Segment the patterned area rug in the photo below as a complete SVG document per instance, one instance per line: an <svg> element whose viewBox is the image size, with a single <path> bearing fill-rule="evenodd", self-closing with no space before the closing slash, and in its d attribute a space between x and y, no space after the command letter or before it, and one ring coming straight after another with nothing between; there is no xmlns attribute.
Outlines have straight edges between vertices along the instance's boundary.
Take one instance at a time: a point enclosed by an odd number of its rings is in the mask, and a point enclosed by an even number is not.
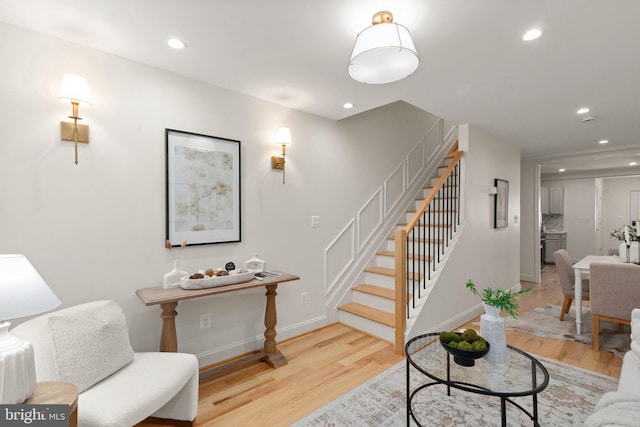
<svg viewBox="0 0 640 427"><path fill-rule="evenodd" d="M591 345L593 340L591 312L588 308L583 308L582 325L582 334L578 335L576 331L575 316L575 309L571 308L569 313L565 317L563 322L559 320L561 306L549 304L547 308L537 308L532 312L524 312L516 319L509 317L505 318L507 329L514 330L532 335L555 339L568 340L573 340ZM619 333L617 324L604 321L600 322L600 347L621 357L630 349L630 334L627 326L623 333Z"/></svg>
<svg viewBox="0 0 640 427"><path fill-rule="evenodd" d="M293 424L294 427L355 427L406 426L406 363L401 362L376 377ZM544 426L582 426L602 395L617 388L617 379L598 374L545 358L536 356L546 367L550 376L549 386L538 396L539 423ZM431 386L417 394L412 405L423 425L448 426L495 426L500 424L500 402L499 398L452 390L452 396L446 396L446 386ZM532 426L531 420L507 402L507 421L509 426ZM411 371L412 389L426 380L412 366ZM531 412L532 397L521 397L514 400Z"/></svg>

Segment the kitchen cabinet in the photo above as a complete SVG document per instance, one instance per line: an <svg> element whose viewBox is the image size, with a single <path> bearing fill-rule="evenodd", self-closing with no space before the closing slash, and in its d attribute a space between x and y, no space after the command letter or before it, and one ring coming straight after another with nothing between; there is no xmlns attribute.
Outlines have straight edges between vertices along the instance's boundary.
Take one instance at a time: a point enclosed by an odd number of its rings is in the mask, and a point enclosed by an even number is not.
<svg viewBox="0 0 640 427"><path fill-rule="evenodd" d="M564 214L564 187L540 187L540 208L542 214Z"/></svg>
<svg viewBox="0 0 640 427"><path fill-rule="evenodd" d="M547 232L545 240L545 250L544 263L551 264L555 263L553 255L554 252L561 249L566 249L567 241L567 232Z"/></svg>
<svg viewBox="0 0 640 427"><path fill-rule="evenodd" d="M540 205L541 213L544 214L549 214L549 188L545 187L541 187L540 190Z"/></svg>
<svg viewBox="0 0 640 427"><path fill-rule="evenodd" d="M550 187L549 190L549 214L564 214L564 187Z"/></svg>

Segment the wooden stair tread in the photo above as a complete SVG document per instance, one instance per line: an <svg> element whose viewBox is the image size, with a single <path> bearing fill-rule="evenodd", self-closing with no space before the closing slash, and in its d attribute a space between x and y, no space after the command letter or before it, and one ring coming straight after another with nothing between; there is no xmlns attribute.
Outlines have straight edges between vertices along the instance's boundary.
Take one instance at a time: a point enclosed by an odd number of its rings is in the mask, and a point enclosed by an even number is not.
<svg viewBox="0 0 640 427"><path fill-rule="evenodd" d="M415 259L432 261L434 257L427 257L423 254L419 255L411 254L411 253L406 256L410 259ZM377 254L375 255L385 256L395 258L395 252L391 251L379 251L375 253Z"/></svg>
<svg viewBox="0 0 640 427"><path fill-rule="evenodd" d="M340 310L351 313L358 316L386 325L393 328L395 327L395 316L394 314L360 304L351 302L343 305L337 308Z"/></svg>
<svg viewBox="0 0 640 427"><path fill-rule="evenodd" d="M378 274L387 276L391 277L395 277L395 269L386 268L382 267L368 267L363 271L370 273ZM409 273L409 279L414 280L422 280L422 276L414 273Z"/></svg>
<svg viewBox="0 0 640 427"><path fill-rule="evenodd" d="M353 290L365 293L383 298L390 300L395 300L395 290L374 285L366 284L360 284L352 288Z"/></svg>
<svg viewBox="0 0 640 427"><path fill-rule="evenodd" d="M416 239L410 237L409 240L412 241L423 243L425 242L428 243L442 244L444 240L440 239L424 239L420 238ZM395 241L395 237L391 236L389 236L386 240Z"/></svg>
<svg viewBox="0 0 640 427"><path fill-rule="evenodd" d="M365 268L365 272L369 272L393 277L395 276L395 271L396 270L382 267L367 267L369 268Z"/></svg>
<svg viewBox="0 0 640 427"><path fill-rule="evenodd" d="M434 224L431 223L427 224L421 226L423 227L436 227L445 228L452 227L452 224ZM409 212L411 211L406 211ZM415 212L414 210L413 212Z"/></svg>

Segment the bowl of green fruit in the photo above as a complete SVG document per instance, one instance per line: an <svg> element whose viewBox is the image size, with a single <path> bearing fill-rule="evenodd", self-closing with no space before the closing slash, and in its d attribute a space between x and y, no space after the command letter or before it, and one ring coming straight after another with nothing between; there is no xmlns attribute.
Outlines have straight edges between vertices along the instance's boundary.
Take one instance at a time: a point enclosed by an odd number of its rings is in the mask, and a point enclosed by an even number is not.
<svg viewBox="0 0 640 427"><path fill-rule="evenodd" d="M461 366L470 367L475 365L475 359L479 359L487 354L490 348L489 344L485 339L478 335L476 331L472 329L467 329L463 332L440 332L440 342L444 349L454 357L454 362Z"/></svg>

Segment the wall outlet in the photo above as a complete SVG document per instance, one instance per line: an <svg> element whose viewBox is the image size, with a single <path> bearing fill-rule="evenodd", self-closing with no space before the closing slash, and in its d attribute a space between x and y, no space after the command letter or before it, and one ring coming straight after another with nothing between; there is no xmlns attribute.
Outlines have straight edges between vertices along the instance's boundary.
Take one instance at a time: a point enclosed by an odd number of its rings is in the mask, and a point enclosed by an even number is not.
<svg viewBox="0 0 640 427"><path fill-rule="evenodd" d="M308 296L307 292L301 292L300 295L300 304L303 305L307 304L307 300Z"/></svg>
<svg viewBox="0 0 640 427"><path fill-rule="evenodd" d="M314 228L319 228L320 226L320 217L318 216L312 216L311 219L311 227Z"/></svg>
<svg viewBox="0 0 640 427"><path fill-rule="evenodd" d="M211 314L209 313L205 313L200 316L200 330L207 329L211 327Z"/></svg>

